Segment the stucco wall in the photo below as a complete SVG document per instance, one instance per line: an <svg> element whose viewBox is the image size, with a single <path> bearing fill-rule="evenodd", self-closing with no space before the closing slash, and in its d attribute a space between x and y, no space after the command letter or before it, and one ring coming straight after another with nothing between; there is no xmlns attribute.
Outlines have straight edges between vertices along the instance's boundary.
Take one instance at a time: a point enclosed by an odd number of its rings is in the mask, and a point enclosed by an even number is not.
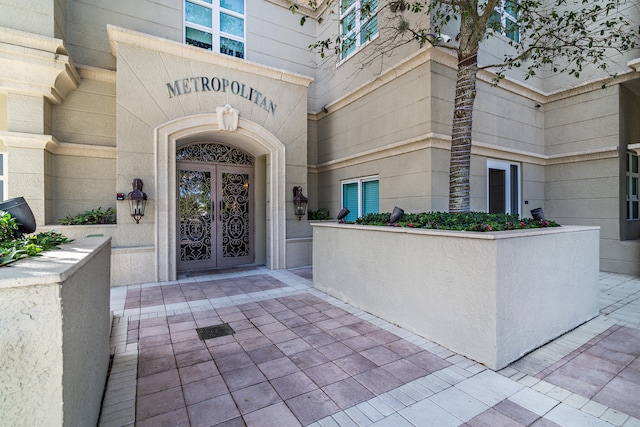
<svg viewBox="0 0 640 427"><path fill-rule="evenodd" d="M183 40L183 2L166 0L159 1L147 0L112 0L107 2L92 0L67 0L67 29L66 44L76 63L109 69L116 69L116 61L111 52L107 30L107 24L114 25L179 42ZM314 55L307 47L314 42L315 24L311 21L305 26L299 26L299 17L295 16L286 8L267 1L246 1L246 37L245 56L247 60L286 69L290 71L313 76L316 69L313 62Z"/></svg>
<svg viewBox="0 0 640 427"><path fill-rule="evenodd" d="M61 250L45 252L42 257L21 260L10 268L3 268L0 284L0 344L3 356L0 366L0 394L3 398L0 413L0 424L8 426L29 426L44 425L67 426L96 425L98 418L108 368L110 327L109 296L110 238L88 238L64 245Z"/></svg>
<svg viewBox="0 0 640 427"><path fill-rule="evenodd" d="M101 208L103 210L116 207L116 193L115 178L116 160L111 158L97 158L88 153L86 157L74 156L54 156L52 160L54 174L49 179L51 186L51 194L52 198L49 203L50 213L46 224L54 224L59 223L60 219L70 216L74 216L85 211ZM121 204L121 208L127 207Z"/></svg>
<svg viewBox="0 0 640 427"><path fill-rule="evenodd" d="M598 314L598 229L594 227L569 227L490 233L457 232L321 223L314 224L313 243L314 287L362 309L415 332L458 353L480 362L493 369L500 369L519 357L593 317Z"/></svg>
<svg viewBox="0 0 640 427"><path fill-rule="evenodd" d="M1 0L0 7L3 11L0 15L0 26L11 28L28 32L50 37L60 37L60 30L56 30L56 26L61 23L54 14L61 12L60 1L51 0L26 2L23 0Z"/></svg>
<svg viewBox="0 0 640 427"><path fill-rule="evenodd" d="M116 143L116 119L115 115L116 101L115 73L103 72L85 68L80 68L79 73L82 79L77 89L69 94L63 104L52 107L52 119L53 125L52 134L58 141L63 142L115 147Z"/></svg>

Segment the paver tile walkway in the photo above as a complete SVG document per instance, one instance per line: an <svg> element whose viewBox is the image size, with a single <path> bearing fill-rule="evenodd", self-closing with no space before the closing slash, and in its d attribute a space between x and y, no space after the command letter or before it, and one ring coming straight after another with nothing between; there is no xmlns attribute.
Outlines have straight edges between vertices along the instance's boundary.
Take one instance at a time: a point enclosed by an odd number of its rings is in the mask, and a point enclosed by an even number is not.
<svg viewBox="0 0 640 427"><path fill-rule="evenodd" d="M137 285L112 289L113 330L112 339L114 361L107 386L100 426L298 426L302 425L325 426L640 426L640 278L601 273L601 315L497 372L311 288L312 268L278 271L252 267L185 276L172 283ZM231 334L201 338L197 329L229 325Z"/></svg>

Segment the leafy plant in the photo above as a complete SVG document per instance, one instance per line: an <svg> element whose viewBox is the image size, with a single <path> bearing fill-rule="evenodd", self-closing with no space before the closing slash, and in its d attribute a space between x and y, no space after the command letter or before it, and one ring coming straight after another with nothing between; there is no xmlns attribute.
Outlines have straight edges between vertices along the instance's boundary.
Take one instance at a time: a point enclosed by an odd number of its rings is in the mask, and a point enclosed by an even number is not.
<svg viewBox="0 0 640 427"><path fill-rule="evenodd" d="M7 212L0 210L0 242L7 240L12 240L14 236L18 230L17 224L14 218Z"/></svg>
<svg viewBox="0 0 640 427"><path fill-rule="evenodd" d="M44 232L29 236L18 237L18 227L14 218L7 212L0 210L0 268L20 259L28 257L39 256L41 252L58 248L62 244L70 241L66 237L59 233L52 231Z"/></svg>
<svg viewBox="0 0 640 427"><path fill-rule="evenodd" d="M307 214L308 218L308 220L327 220L331 219L331 217L328 209L322 208L321 208L316 211L308 210Z"/></svg>
<svg viewBox="0 0 640 427"><path fill-rule="evenodd" d="M61 234L54 231L48 231L25 237L5 239L0 240L0 267L6 266L11 263L23 258L29 257L40 256L42 252L58 248L61 244L70 242L71 241ZM4 220L4 214L1 221Z"/></svg>
<svg viewBox="0 0 640 427"><path fill-rule="evenodd" d="M369 214L357 219L355 223L365 225L391 226L417 228L483 232L552 227L561 226L554 221L546 220L537 220L530 218L521 218L516 214L506 214L502 213L494 214L479 212L450 213L445 212L426 212L422 213L406 213L394 224L389 223L390 213Z"/></svg>
<svg viewBox="0 0 640 427"><path fill-rule="evenodd" d="M68 216L59 220L60 224L65 225L79 225L102 224L116 224L116 210L113 208L107 208L104 212L100 206L99 208L86 211L73 216L68 215Z"/></svg>

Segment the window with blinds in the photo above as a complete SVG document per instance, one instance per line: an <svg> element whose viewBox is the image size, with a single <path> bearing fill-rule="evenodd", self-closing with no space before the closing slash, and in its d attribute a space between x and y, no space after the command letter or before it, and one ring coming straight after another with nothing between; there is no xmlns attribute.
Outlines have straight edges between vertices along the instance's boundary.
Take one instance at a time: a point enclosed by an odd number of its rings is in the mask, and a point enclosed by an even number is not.
<svg viewBox="0 0 640 427"><path fill-rule="evenodd" d="M350 212L344 220L351 223L360 217L370 213L379 213L379 181L377 176L375 177L369 177L350 180L342 181L342 199L343 207L347 208Z"/></svg>

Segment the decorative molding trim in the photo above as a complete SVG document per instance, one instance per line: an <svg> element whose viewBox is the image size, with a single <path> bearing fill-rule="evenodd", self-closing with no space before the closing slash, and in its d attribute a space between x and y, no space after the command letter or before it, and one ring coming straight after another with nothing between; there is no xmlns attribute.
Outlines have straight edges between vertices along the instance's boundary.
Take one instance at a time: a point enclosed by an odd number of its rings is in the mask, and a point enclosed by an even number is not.
<svg viewBox="0 0 640 427"><path fill-rule="evenodd" d="M54 139L51 135L35 134L17 132L7 131L0 131L0 141L7 147L39 149L45 150L48 144L54 143Z"/></svg>
<svg viewBox="0 0 640 427"><path fill-rule="evenodd" d="M453 52L444 48L429 47L418 51L394 67L373 78L347 94L327 104L326 107L330 114L360 99L396 78L401 76L426 63L432 61L455 70L457 66L457 60ZM573 87L552 92L545 92L519 81L506 77L502 79L497 87L526 98L536 103L544 104L601 89L602 85L606 83L609 85L620 84L630 80L640 78L640 59L627 62L633 70L620 74L614 78L608 77L594 79ZM496 74L486 69L480 69L478 73L478 80L492 85ZM311 120L318 120L326 115L316 112L309 115Z"/></svg>
<svg viewBox="0 0 640 427"><path fill-rule="evenodd" d="M636 72L640 72L640 58L636 58L636 59L629 61L627 63L628 66L636 71Z"/></svg>
<svg viewBox="0 0 640 427"><path fill-rule="evenodd" d="M172 55L189 60L194 60L230 69L259 75L268 78L307 87L313 82L313 78L260 64L243 59L239 59L234 57L205 50L197 47L186 45L182 43L134 31L111 25L106 25L113 56L117 57L117 47L119 43L131 45L158 52Z"/></svg>
<svg viewBox="0 0 640 427"><path fill-rule="evenodd" d="M5 27L0 27L0 40L4 43L19 46L25 48L54 53L62 55L69 55L63 41L63 40L32 33Z"/></svg>
<svg viewBox="0 0 640 427"><path fill-rule="evenodd" d="M617 145L595 149L548 156L545 166L573 163L585 161L589 161L613 158L617 158L619 154Z"/></svg>
<svg viewBox="0 0 640 427"><path fill-rule="evenodd" d="M315 20L319 20L321 16L327 8L329 2L325 0L319 0L316 10L303 3L299 1L295 1L297 2L299 8L297 13L307 16ZM280 6L289 10L289 0L265 0L268 2Z"/></svg>
<svg viewBox="0 0 640 427"><path fill-rule="evenodd" d="M86 65L76 65L76 68L80 77L83 79L106 82L115 84L117 79L117 75L116 71L107 69L94 67Z"/></svg>
<svg viewBox="0 0 640 427"><path fill-rule="evenodd" d="M343 157L339 159L329 161L310 166L316 173L322 173L367 162L382 160L389 157L400 155L431 148L450 150L450 137L444 135L431 133L406 140L365 151L360 153Z"/></svg>
<svg viewBox="0 0 640 427"><path fill-rule="evenodd" d="M0 145L3 144L6 148L10 147L36 149L40 149L56 155L113 159L117 159L117 151L115 147L102 146L83 144L59 142L53 136L49 135L34 134L4 131L0 131Z"/></svg>
<svg viewBox="0 0 640 427"><path fill-rule="evenodd" d="M431 133L413 138L344 157L315 165L308 165L309 173L323 173L368 162L382 160L386 158L426 149L437 149L450 151L451 138L447 135ZM554 155L546 155L480 142L474 141L472 145L472 154L474 155L543 166L547 166L618 157L618 147L614 146Z"/></svg>
<svg viewBox="0 0 640 427"><path fill-rule="evenodd" d="M57 142L55 141L46 147L46 151L56 155L79 157L85 157L109 159L117 159L117 151L116 147L99 146L83 144Z"/></svg>
<svg viewBox="0 0 640 427"><path fill-rule="evenodd" d="M329 114L346 106L360 99L373 92L384 85L405 74L430 61L438 59L436 62L455 67L456 65L455 57L442 49L427 48L418 51L399 63L397 66L390 69L373 78L352 91L332 102L325 105Z"/></svg>
<svg viewBox="0 0 640 427"><path fill-rule="evenodd" d="M14 93L45 97L54 105L60 105L68 93L76 89L80 82L80 77L66 49L62 40L11 29L0 27L0 90L9 93Z"/></svg>

